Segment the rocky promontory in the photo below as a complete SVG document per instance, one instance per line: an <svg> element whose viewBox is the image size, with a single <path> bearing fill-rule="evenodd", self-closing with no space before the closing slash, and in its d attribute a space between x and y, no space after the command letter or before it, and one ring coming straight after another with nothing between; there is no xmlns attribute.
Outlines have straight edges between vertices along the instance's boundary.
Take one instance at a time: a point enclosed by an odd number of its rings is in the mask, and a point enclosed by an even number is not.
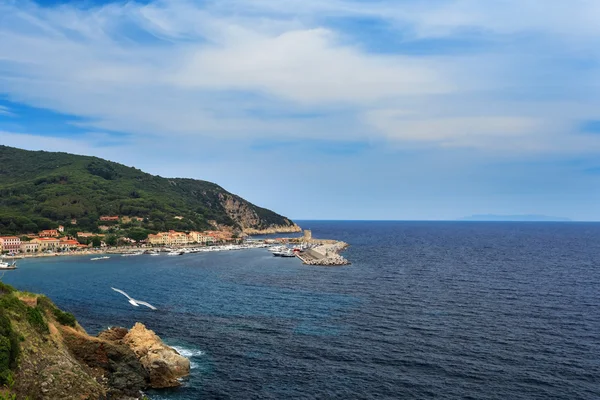
<svg viewBox="0 0 600 400"><path fill-rule="evenodd" d="M188 360L163 343L155 333L139 323L129 330L122 328L112 328L102 332L97 336L89 336L71 314L63 312L44 296L18 292L11 287L0 282L0 395L9 393L19 399L127 399L142 398L144 389L174 387L180 384L178 379L189 374L190 364Z"/></svg>

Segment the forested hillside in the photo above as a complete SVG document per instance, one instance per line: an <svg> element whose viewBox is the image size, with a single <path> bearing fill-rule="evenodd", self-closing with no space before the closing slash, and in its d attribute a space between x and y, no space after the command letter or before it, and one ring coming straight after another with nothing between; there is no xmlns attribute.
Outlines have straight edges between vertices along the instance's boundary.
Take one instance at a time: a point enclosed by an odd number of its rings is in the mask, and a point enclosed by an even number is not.
<svg viewBox="0 0 600 400"><path fill-rule="evenodd" d="M239 229L266 229L276 226L294 226L292 221L267 209L258 207L210 182L190 179L173 179L150 175L140 170L98 158L56 152L28 151L0 145L0 234L24 233L53 228L59 225L69 226L74 218L78 229L96 230L102 215L134 216L143 218L143 228L153 231L174 230L201 230L215 228L211 221Z"/></svg>

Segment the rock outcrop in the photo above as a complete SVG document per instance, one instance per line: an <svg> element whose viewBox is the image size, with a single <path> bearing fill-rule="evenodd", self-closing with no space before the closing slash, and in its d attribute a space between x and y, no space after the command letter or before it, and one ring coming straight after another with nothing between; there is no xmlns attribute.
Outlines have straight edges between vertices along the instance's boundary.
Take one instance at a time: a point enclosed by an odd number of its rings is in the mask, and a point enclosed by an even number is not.
<svg viewBox="0 0 600 400"><path fill-rule="evenodd" d="M163 343L157 335L140 324L136 324L130 331L124 328L112 328L102 332L96 337L88 335L74 319L66 318L67 314L58 309L50 300L43 296L19 293L11 287L0 282L0 341L5 347L0 347L0 358L10 355L11 365L0 365L0 394L9 389L18 399L27 398L38 400L75 399L129 400L142 397L142 390L150 388L161 388L179 386L178 379L188 374L190 365L188 360ZM3 390L8 381L13 382Z"/></svg>
<svg viewBox="0 0 600 400"><path fill-rule="evenodd" d="M130 396L137 396L143 390L147 388L150 381L149 374L131 348L124 343L97 338L78 332L68 327L61 327L62 334L65 344L78 361L90 368L90 372L97 380L107 385L110 392Z"/></svg>
<svg viewBox="0 0 600 400"><path fill-rule="evenodd" d="M143 366L149 374L150 380L150 386L153 388L160 388L175 387L180 385L179 378L189 375L190 369L190 361L186 358L182 356L174 349L164 344L158 336L153 331L149 330L141 323L136 323L132 329L123 337L122 341L129 346L136 355Z"/></svg>
<svg viewBox="0 0 600 400"><path fill-rule="evenodd" d="M243 233L250 235L257 234L288 233L301 231L300 227L287 218L276 214L268 210L255 206L241 198L234 195L223 193L219 193L219 199L228 216L239 225Z"/></svg>

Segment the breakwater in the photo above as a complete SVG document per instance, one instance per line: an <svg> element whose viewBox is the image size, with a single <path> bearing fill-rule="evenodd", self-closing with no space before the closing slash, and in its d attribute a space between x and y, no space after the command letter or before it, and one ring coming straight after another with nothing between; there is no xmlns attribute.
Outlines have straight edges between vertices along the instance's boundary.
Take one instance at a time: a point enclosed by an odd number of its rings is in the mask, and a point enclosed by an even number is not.
<svg viewBox="0 0 600 400"><path fill-rule="evenodd" d="M338 253L348 247L347 243L339 241L325 240L315 247L302 251L297 253L297 257L305 264L309 265L326 266L337 266L348 265L351 263ZM319 243L319 240L312 239L315 242Z"/></svg>

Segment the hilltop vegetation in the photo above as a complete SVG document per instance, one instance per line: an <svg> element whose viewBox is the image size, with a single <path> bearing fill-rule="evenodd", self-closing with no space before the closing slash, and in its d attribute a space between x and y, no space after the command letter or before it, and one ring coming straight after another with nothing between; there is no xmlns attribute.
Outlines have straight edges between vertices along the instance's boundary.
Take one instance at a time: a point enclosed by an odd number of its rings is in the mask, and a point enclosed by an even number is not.
<svg viewBox="0 0 600 400"><path fill-rule="evenodd" d="M258 207L210 182L190 179L173 179L150 175L138 169L94 157L74 155L65 153L38 151L28 151L0 145L0 234L15 234L36 232L43 229L54 229L60 224L70 228L72 218L77 220L77 230L98 231L99 217L103 215L136 216L144 219L135 228L147 231L162 231L172 229L182 231L214 229L214 223L239 229L268 229L276 226L293 227L292 221L267 209Z"/></svg>

